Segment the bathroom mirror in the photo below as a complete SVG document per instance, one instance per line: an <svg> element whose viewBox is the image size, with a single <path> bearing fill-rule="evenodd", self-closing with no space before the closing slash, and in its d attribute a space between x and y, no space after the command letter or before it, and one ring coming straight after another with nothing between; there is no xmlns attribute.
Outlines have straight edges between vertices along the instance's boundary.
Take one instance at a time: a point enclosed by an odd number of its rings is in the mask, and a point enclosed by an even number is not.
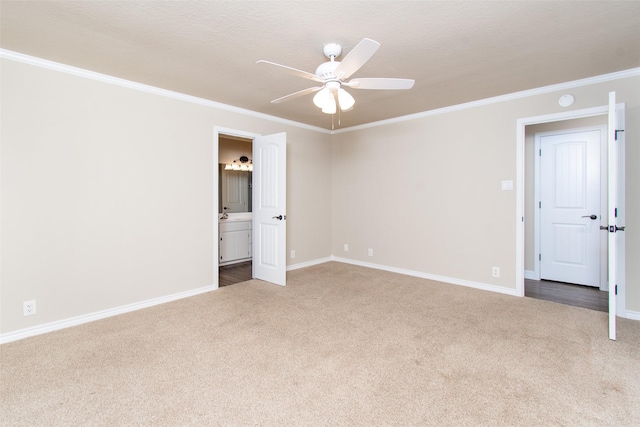
<svg viewBox="0 0 640 427"><path fill-rule="evenodd" d="M252 170L253 166L251 158L252 156L252 140L235 136L220 134L218 142L219 161L218 174L218 214L252 212Z"/></svg>
<svg viewBox="0 0 640 427"><path fill-rule="evenodd" d="M252 172L248 171L230 170L225 170L225 164L220 164L219 167L219 213L229 213L252 212Z"/></svg>

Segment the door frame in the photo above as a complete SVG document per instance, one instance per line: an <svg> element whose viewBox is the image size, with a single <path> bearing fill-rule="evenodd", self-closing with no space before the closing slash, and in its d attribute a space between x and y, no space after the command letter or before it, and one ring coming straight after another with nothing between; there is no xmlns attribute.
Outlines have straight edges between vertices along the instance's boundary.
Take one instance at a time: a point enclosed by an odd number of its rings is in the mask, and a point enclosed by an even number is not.
<svg viewBox="0 0 640 427"><path fill-rule="evenodd" d="M212 218L213 222L213 250L214 266L215 270L214 275L214 284L215 288L219 288L219 249L218 244L219 240L218 213L218 203L219 197L218 193L219 187L218 177L219 151L219 139L220 135L226 135L240 137L252 140L261 135L254 133L217 126L214 126L213 131L213 167L213 214Z"/></svg>
<svg viewBox="0 0 640 427"><path fill-rule="evenodd" d="M607 183L607 176L608 166L606 161L607 155L607 124L582 127L561 129L552 131L538 132L534 134L534 204L541 202L541 180L542 176L541 165L541 157L537 154L541 148L540 138L542 137L562 134L595 131L600 131L600 212L606 211L607 201L606 193ZM606 233L600 233L599 241L600 245L599 250L599 271L599 290L608 291L607 280L607 237ZM541 213L540 209L534 209L534 254L540 254L542 229L541 224ZM541 262L539 258L534 256L534 261L533 280L541 280ZM600 224L602 225L602 218L600 218Z"/></svg>
<svg viewBox="0 0 640 427"><path fill-rule="evenodd" d="M525 127L531 125L576 119L600 115L608 115L608 104L596 107L517 119L516 124L516 245L516 296L524 297L525 263L525 229L524 225L525 199ZM625 309L625 284L624 275L618 281L618 292L616 300L618 315L624 317ZM620 258L622 276L624 273L625 255L621 254ZM621 108L624 112L624 103L616 103L616 109ZM624 169L621 176L626 180L626 175Z"/></svg>

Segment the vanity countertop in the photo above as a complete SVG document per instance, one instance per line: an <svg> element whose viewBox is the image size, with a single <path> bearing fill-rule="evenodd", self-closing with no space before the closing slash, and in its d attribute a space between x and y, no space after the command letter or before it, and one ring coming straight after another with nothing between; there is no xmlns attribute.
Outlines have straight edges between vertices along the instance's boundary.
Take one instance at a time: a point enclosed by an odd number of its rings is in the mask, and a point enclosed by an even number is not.
<svg viewBox="0 0 640 427"><path fill-rule="evenodd" d="M234 215L232 214L227 217L229 218L223 219L219 218L219 223L235 222L248 221L252 221L252 216L250 215Z"/></svg>

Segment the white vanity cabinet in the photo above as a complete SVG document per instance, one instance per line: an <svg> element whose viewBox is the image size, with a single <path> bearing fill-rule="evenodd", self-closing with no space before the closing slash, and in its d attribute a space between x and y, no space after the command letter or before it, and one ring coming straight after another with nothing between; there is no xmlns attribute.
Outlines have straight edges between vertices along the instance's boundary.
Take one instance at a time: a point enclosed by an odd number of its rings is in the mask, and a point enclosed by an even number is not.
<svg viewBox="0 0 640 427"><path fill-rule="evenodd" d="M250 260L252 256L252 221L237 221L221 220L219 224L219 247L220 265L230 264L232 263Z"/></svg>

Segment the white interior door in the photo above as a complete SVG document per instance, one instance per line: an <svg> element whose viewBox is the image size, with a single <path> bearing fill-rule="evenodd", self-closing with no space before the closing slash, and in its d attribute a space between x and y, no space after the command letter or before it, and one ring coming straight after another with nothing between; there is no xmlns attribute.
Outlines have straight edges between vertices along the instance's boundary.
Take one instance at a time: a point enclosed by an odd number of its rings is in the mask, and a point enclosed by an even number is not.
<svg viewBox="0 0 640 427"><path fill-rule="evenodd" d="M286 284L286 132L271 135L256 137L253 141L253 160L254 164L253 179L253 277L283 286Z"/></svg>
<svg viewBox="0 0 640 427"><path fill-rule="evenodd" d="M569 131L540 136L540 169L541 173L540 188L540 274L542 279L599 287L601 279L600 272L601 168L600 143L601 137L601 130Z"/></svg>
<svg viewBox="0 0 640 427"><path fill-rule="evenodd" d="M608 131L608 165L609 169L608 184L608 271L609 293L609 339L616 340L616 317L618 309L619 289L624 289L624 237L620 231L624 231L624 165L621 161L624 157L624 135L620 131L624 129L624 107L619 115L616 110L616 92L609 92ZM624 303L624 293L620 296Z"/></svg>

